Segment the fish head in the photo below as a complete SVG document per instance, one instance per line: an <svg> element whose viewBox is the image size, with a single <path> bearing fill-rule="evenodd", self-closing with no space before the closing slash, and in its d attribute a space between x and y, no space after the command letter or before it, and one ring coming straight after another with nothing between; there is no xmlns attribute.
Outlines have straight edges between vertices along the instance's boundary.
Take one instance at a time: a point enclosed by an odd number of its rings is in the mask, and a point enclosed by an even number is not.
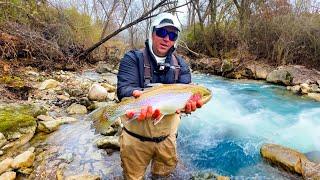
<svg viewBox="0 0 320 180"><path fill-rule="evenodd" d="M203 86L197 85L190 85L192 90L191 89L192 93L192 96L190 98L191 100L195 101L202 100L200 101L204 103L202 104L205 104L211 99L212 95L212 94L211 90Z"/></svg>

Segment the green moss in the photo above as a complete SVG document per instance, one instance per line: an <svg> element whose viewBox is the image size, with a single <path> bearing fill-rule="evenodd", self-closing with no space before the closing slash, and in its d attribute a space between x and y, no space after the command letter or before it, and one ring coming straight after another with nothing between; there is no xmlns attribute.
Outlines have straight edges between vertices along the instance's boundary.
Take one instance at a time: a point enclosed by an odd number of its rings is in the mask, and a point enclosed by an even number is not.
<svg viewBox="0 0 320 180"><path fill-rule="evenodd" d="M7 84L14 87L24 87L25 85L25 84L22 78L21 78L17 76L3 76L1 77L0 78L0 83Z"/></svg>
<svg viewBox="0 0 320 180"><path fill-rule="evenodd" d="M16 107L8 106L4 107L0 107L0 132L4 133L5 135L9 132L13 132L17 130L22 127L24 127L36 125L36 121L34 117L33 116L32 106L27 105L23 105L23 106Z"/></svg>

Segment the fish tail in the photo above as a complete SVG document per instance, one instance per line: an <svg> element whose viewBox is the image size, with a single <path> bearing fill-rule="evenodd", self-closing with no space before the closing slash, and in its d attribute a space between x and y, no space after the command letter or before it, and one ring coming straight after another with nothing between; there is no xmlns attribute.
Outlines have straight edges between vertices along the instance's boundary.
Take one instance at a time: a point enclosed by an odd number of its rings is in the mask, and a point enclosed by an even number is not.
<svg viewBox="0 0 320 180"><path fill-rule="evenodd" d="M111 117L106 113L106 109L113 109L113 107L109 105L105 105L105 106L100 107L92 112L88 115L90 117L88 118L92 120L92 125L95 129L97 133L98 132L102 134L106 133L107 129L109 128L112 123L112 119L108 118Z"/></svg>

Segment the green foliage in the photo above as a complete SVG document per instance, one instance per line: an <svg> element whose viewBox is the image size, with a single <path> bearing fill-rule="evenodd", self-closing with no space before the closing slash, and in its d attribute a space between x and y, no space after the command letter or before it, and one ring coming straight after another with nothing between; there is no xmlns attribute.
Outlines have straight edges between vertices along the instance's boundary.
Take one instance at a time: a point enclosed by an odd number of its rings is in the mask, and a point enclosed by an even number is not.
<svg viewBox="0 0 320 180"><path fill-rule="evenodd" d="M7 134L8 132L12 132L17 130L21 127L33 126L37 124L34 117L33 116L32 107L27 105L23 105L25 106L13 107L8 106L6 107L0 107L0 132Z"/></svg>

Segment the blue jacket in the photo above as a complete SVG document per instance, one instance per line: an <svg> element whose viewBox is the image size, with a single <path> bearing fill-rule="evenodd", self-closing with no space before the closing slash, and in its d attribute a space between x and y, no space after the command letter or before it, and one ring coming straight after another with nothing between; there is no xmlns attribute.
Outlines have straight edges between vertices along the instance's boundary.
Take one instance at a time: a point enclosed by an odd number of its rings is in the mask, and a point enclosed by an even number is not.
<svg viewBox="0 0 320 180"><path fill-rule="evenodd" d="M117 94L119 101L124 97L132 96L132 92L135 90L142 90L146 87L144 81L144 63L143 54L141 50L132 50L127 52L121 60L119 70L117 77L118 80L117 85ZM146 46L147 52L151 68L152 78L151 83L157 83L170 84L174 83L174 78L175 70L171 69L164 74L160 74L153 70L157 67L156 60L152 54L149 50L147 43ZM176 56L180 67L180 71L178 80L176 83L182 83L186 84L191 83L191 75L190 70L188 66L181 57ZM165 61L166 63L170 63L170 65L173 65L172 56L174 49L173 47L169 52Z"/></svg>

